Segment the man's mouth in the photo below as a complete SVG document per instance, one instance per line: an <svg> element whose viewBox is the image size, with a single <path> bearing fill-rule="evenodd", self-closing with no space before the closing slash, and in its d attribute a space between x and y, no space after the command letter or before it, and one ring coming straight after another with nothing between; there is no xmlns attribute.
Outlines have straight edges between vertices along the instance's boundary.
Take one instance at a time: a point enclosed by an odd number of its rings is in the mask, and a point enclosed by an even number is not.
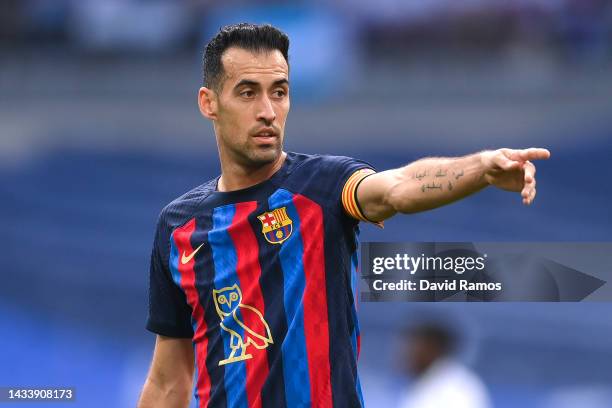
<svg viewBox="0 0 612 408"><path fill-rule="evenodd" d="M254 138L261 142L265 143L269 143L274 141L278 136L278 135L274 130L270 129L265 129L259 131L253 135Z"/></svg>

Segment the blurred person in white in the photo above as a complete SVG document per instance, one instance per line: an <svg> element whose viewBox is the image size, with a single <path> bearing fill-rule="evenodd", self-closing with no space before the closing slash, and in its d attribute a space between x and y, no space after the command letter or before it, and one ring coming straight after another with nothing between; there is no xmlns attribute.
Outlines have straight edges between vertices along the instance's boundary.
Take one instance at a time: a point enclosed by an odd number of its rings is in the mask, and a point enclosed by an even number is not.
<svg viewBox="0 0 612 408"><path fill-rule="evenodd" d="M406 368L414 378L414 382L404 390L400 398L398 408L490 408L491 404L487 390L484 384L477 375L455 357L457 342L455 334L449 329L439 324L428 323L415 326L404 333L406 349L404 352Z"/></svg>

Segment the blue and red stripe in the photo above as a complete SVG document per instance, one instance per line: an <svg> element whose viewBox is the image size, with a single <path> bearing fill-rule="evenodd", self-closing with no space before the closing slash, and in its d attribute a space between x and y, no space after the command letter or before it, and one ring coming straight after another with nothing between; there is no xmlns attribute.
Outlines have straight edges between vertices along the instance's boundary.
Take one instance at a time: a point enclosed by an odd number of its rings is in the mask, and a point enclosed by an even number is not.
<svg viewBox="0 0 612 408"><path fill-rule="evenodd" d="M287 212L294 225L292 235L283 245L280 251L280 255L285 281L285 309L288 325L288 330L286 340L287 346L283 353L283 360L286 367L285 385L288 405L292 406L292 398L299 396L302 403L308 403L318 407L332 407L331 370L329 356L329 333L327 295L325 269L323 212L319 205L302 195L291 193L280 188L269 200L270 208L287 207ZM304 353L307 357L307 375L300 370L299 354ZM309 391L309 396L305 394L304 388ZM292 397L292 392L298 393Z"/></svg>
<svg viewBox="0 0 612 408"><path fill-rule="evenodd" d="M210 399L211 383L209 374L206 365L208 339L206 335L207 326L204 317L204 311L201 305L200 298L195 283L195 261L192 257L185 265L180 260L181 255L192 253L194 249L191 244L191 238L196 228L196 219L192 219L183 226L176 229L171 235L170 268L174 282L184 291L188 303L192 310L192 324L194 332L193 341L196 372L196 391L197 407L202 408L207 407Z"/></svg>
<svg viewBox="0 0 612 408"><path fill-rule="evenodd" d="M282 347L283 363L285 382L285 393L288 406L311 406L310 383L310 377L307 355L307 351L304 327L303 295L306 284L303 263L303 246L300 231L300 219L293 201L293 195L287 191L280 189L268 199L270 209L286 207L287 213L293 224L293 233L282 245L279 250L279 256L283 272L284 288L283 296L287 323L287 332Z"/></svg>
<svg viewBox="0 0 612 408"><path fill-rule="evenodd" d="M288 407L285 384L286 380L285 375L286 364L283 357L284 350L282 348L287 332L287 322L284 301L284 275L280 260L279 251L287 242L281 245L271 244L265 237L262 230L262 222L256 217L250 217L250 224L256 238L259 252L259 263L262 269L262 274L260 278L260 285L265 305L265 312L264 317L272 331L274 343L269 345L266 349L269 373L262 389L262 406L267 407ZM267 199L263 202L259 202L255 214L260 215L268 211L270 207Z"/></svg>
<svg viewBox="0 0 612 408"><path fill-rule="evenodd" d="M238 262L236 250L228 231L236 212L235 204L215 208L213 212L213 227L208 234L208 240L211 246L214 265L215 269L214 286L217 290L239 284L239 280L236 271ZM244 361L224 364L225 371L224 380L228 406L235 407L248 407L248 401L246 389L247 374ZM230 342L231 334L219 326L223 341L226 359L231 353ZM242 337L244 332L242 328L237 328L237 333ZM236 326L227 322L226 326ZM236 317L241 318L239 311ZM224 320L232 319L231 315Z"/></svg>
<svg viewBox="0 0 612 408"><path fill-rule="evenodd" d="M253 201L235 204L235 213L231 224L227 230L233 242L237 258L236 271L243 297L243 303L257 309L263 317L265 313L264 301L260 285L261 269L259 262L259 256L258 243L249 222L249 217L257 207L257 203ZM261 393L263 385L268 375L267 349L258 349L251 347L250 353L253 359L245 360L246 368L246 384L249 407L260 408L262 404ZM246 326L261 334L265 334L267 330L257 315L250 313L242 315Z"/></svg>
<svg viewBox="0 0 612 408"><path fill-rule="evenodd" d="M302 195L296 194L293 200L302 224L300 231L304 247L303 261L306 278L306 286L304 294L304 310L305 332L311 383L311 396L316 407L332 407L332 396L331 373L329 355L329 334L328 311L325 266L324 235L323 213L321 208L318 204Z"/></svg>
<svg viewBox="0 0 612 408"><path fill-rule="evenodd" d="M353 295L353 303L351 308L354 327L351 334L351 341L356 362L358 360L360 352L361 341L359 324L357 314L357 310L359 298L358 277L359 272L358 267L358 255L359 247L357 244L357 247L351 256L351 287ZM361 406L364 406L363 397L358 373L355 370L356 382L356 389L360 400ZM356 242L358 243L358 237L356 237Z"/></svg>

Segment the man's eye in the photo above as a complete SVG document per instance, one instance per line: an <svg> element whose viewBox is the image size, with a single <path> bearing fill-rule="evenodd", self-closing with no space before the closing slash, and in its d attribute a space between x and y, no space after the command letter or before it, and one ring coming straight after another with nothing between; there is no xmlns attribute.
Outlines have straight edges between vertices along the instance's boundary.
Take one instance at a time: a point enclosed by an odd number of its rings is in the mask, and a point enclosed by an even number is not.
<svg viewBox="0 0 612 408"><path fill-rule="evenodd" d="M253 91L249 90L245 90L240 93L240 96L246 97L248 98L253 97L255 93Z"/></svg>
<svg viewBox="0 0 612 408"><path fill-rule="evenodd" d="M287 93L283 90L278 90L274 92L274 95L277 97L284 97L286 94Z"/></svg>

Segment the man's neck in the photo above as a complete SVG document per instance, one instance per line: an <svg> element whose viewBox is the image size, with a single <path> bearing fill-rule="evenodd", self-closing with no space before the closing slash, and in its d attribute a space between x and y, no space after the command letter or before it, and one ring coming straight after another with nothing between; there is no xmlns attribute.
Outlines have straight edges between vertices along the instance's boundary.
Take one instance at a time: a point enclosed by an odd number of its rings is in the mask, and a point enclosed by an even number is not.
<svg viewBox="0 0 612 408"><path fill-rule="evenodd" d="M275 162L265 165L259 168L253 169L246 168L237 164L222 164L222 174L218 182L217 190L223 192L227 192L244 189L260 183L272 177L282 166L286 158L286 154L284 150Z"/></svg>

